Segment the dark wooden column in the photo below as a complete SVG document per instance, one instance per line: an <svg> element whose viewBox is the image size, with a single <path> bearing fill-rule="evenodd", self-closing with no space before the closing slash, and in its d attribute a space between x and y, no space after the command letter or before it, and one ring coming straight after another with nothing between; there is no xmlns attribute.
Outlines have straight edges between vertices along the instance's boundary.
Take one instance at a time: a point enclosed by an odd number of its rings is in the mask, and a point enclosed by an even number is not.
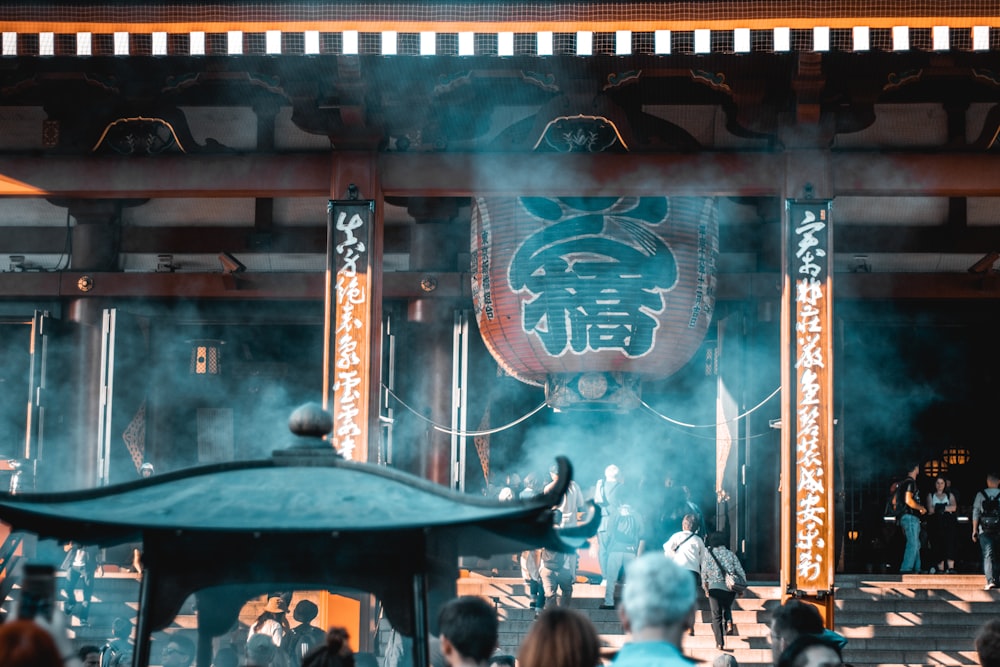
<svg viewBox="0 0 1000 667"><path fill-rule="evenodd" d="M457 227L468 222L457 220L457 206L454 199L429 200L417 198L411 200L408 207L410 213L417 221L411 234L410 269L424 275L421 284L428 297L411 299L408 303L405 349L397 354L401 367L400 388L427 420L419 424L411 418L409 437L400 441L400 447L412 450L402 454L412 472L446 486L451 482L451 435L429 426L430 422L449 425L451 419L452 377L454 342L454 312L461 304L452 299L437 296L437 273L456 271L457 254L461 247L468 248L468 234Z"/></svg>
<svg viewBox="0 0 1000 667"><path fill-rule="evenodd" d="M786 149L786 169L783 189L782 248L781 372L782 376L781 493L781 562L780 583L784 598L795 597L817 605L827 627L833 627L835 546L833 402L832 301L833 238L830 213L833 189L829 148L833 134L833 119L821 113L815 92L823 86L819 54L801 54L795 84L799 102L795 119L787 119L781 136Z"/></svg>
<svg viewBox="0 0 1000 667"><path fill-rule="evenodd" d="M70 362L59 378L53 380L62 385L61 394L66 401L71 424L57 430L63 436L47 438L38 478L39 490L60 490L89 487L98 483L100 444L98 437L101 414L101 380L103 313L109 302L103 299L87 298L90 283L80 282L76 294L65 303L65 318L69 323L71 353L65 356ZM69 216L76 222L71 229L72 238L71 271L118 271L118 243L120 235L120 214L124 203L111 200L72 200L52 202L67 207ZM49 461L57 462L60 469L72 475L72 479L53 479L45 472Z"/></svg>

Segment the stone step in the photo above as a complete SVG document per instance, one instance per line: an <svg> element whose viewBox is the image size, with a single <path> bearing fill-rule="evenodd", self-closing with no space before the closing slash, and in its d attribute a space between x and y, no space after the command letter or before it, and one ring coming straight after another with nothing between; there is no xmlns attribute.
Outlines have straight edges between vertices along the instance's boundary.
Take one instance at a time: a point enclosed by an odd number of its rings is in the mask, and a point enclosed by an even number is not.
<svg viewBox="0 0 1000 667"><path fill-rule="evenodd" d="M949 630L956 627L981 626L985 621L995 617L996 613L969 614L958 611L954 613L940 613L923 615L906 612L894 612L862 611L852 610L834 618L837 627L844 626L907 627L920 629L921 633L930 636L936 636L943 626L948 626Z"/></svg>
<svg viewBox="0 0 1000 667"><path fill-rule="evenodd" d="M847 624L836 622L836 631L843 635L851 641L867 639L886 640L896 644L903 640L907 640L912 638L934 640L944 637L959 636L967 636L970 642L984 621L975 620L969 620L967 626L959 623L944 625L938 625L932 622L925 625L910 622L905 625L867 624Z"/></svg>
<svg viewBox="0 0 1000 667"><path fill-rule="evenodd" d="M975 614L989 613L995 615L997 607L997 600L968 601L963 600L927 599L920 600L914 599L853 599L849 600L841 599L835 601L835 608L843 614L852 614L861 609L865 611L894 612L903 612L923 616L951 612L961 612ZM840 618L840 614L836 614L834 618Z"/></svg>
<svg viewBox="0 0 1000 667"><path fill-rule="evenodd" d="M928 589L955 588L982 588L985 580L982 574L916 574L912 575L837 575L836 580L837 586L843 588L877 587L890 588Z"/></svg>
<svg viewBox="0 0 1000 667"><path fill-rule="evenodd" d="M855 650L848 646L843 653L844 661L848 664L858 667L862 665L883 667L890 664L919 665L978 665L978 657L974 649L934 651L920 650L884 650L880 651L866 650Z"/></svg>
<svg viewBox="0 0 1000 667"><path fill-rule="evenodd" d="M981 586L964 588L954 587L934 589L894 589L871 587L866 587L859 589L849 589L841 588L836 591L838 601L901 600L906 600L921 604L925 601L932 600L978 602L995 602L1000 601L1000 591L996 590L983 591Z"/></svg>
<svg viewBox="0 0 1000 667"><path fill-rule="evenodd" d="M972 640L979 628L976 626L967 633L956 633L951 636L931 637L920 637L920 646L923 651L942 651L951 652L972 650ZM898 649L886 649L888 635L877 638L850 638L848 648L853 653L859 651L875 651L898 650Z"/></svg>

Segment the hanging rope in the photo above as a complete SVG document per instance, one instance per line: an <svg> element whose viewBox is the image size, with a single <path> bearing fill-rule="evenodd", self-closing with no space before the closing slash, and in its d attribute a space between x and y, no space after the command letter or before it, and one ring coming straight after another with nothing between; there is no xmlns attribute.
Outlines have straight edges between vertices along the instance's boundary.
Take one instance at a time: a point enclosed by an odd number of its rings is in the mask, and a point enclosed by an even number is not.
<svg viewBox="0 0 1000 667"><path fill-rule="evenodd" d="M525 415L507 424L486 430L472 431L458 431L437 423L421 414L409 405L383 384L382 386L389 395L416 417L428 424L436 430L451 435L477 437L501 432L519 424L533 416L545 407L546 403L542 403ZM719 423L699 425L682 422L669 417L658 412L651 406L644 401L640 401L641 405L652 414L669 423L678 426L691 429L702 428L714 428L728 424L748 416L765 405L772 398L780 392L780 386L756 405L745 412L730 419ZM750 436L746 439L765 436L765 434Z"/></svg>
<svg viewBox="0 0 1000 667"><path fill-rule="evenodd" d="M500 432L517 425L533 416L545 407L547 403L543 402L531 411L516 420L505 425L486 430L476 431L461 431L453 430L448 427L439 424L425 417L418 412L401 399L387 387L383 383L383 387L389 396L393 398L415 416L431 426L436 430L450 435L465 436L472 436L472 437L489 435Z"/></svg>
<svg viewBox="0 0 1000 667"><path fill-rule="evenodd" d="M691 424L678 421L659 413L644 401L641 401L641 405L646 408L649 412L670 423L687 428L714 428L732 423L749 415L763 406L772 398L779 393L781 387L779 386L768 396L752 408L743 413L723 422L701 425Z"/></svg>

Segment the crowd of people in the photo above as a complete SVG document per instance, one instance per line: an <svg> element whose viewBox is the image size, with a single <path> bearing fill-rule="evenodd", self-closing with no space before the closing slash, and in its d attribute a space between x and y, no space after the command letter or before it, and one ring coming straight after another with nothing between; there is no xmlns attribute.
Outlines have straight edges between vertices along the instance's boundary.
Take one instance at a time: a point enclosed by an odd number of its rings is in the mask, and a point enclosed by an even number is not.
<svg viewBox="0 0 1000 667"><path fill-rule="evenodd" d="M726 637L735 634L732 606L746 585L746 574L738 556L728 548L729 532L708 525L686 487L675 487L669 478L664 484L670 503L651 506L615 465L609 465L592 489L592 500L602 511L595 543L605 598L599 609L615 611L628 640L619 650L603 645L590 616L571 605L578 566L578 554L536 549L516 555L535 617L516 654L497 652L499 621L495 605L478 596L457 597L441 607L437 635L429 638L431 667L648 667L686 667L692 663L683 653L682 638L694 631L698 592L707 597L716 647L725 652ZM70 665L89 667L121 667L132 663L132 622L116 618L105 646L85 645L74 651L62 624L72 612L85 620L94 570L94 552L69 544L64 565L68 577L62 593L65 611L55 621L19 619L0 624L0 664L12 667ZM319 609L310 599L300 599L289 614L292 594L269 593L259 614L248 627L245 645L222 646L213 657L212 667L354 667L356 661L346 629L337 626L324 631L313 624ZM813 667L842 665L846 638L826 628L816 606L793 598L773 611L769 625L774 667ZM898 489L900 526L908 538L923 516L930 518L936 546L931 553L938 572L954 571L955 555L947 544L955 538L957 499L944 478L936 478L933 490L921 499L916 482L919 466L911 466ZM997 586L994 544L1000 533L1000 509L996 528L991 520L993 504L1000 507L1000 475L989 473L972 506L972 539L981 545L988 590ZM157 639L160 666L190 667L195 663L196 645L180 631ZM571 481L553 513L558 527L576 526L588 501L579 484ZM530 474L514 488L506 486L497 494L500 500L526 499L559 485L558 468L552 467L547 481ZM1000 620L985 625L973 643L985 667L1000 666ZM920 571L920 555L913 543L904 552L902 571ZM713 667L738 667L732 654L721 654Z"/></svg>
<svg viewBox="0 0 1000 667"><path fill-rule="evenodd" d="M51 621L44 617L29 619L17 618L0 623L0 665L7 667L130 667L134 659L131 642L132 623L119 617L113 624L112 637L102 646L86 644L74 649L65 614L57 610ZM265 632L249 633L243 658L232 646L222 646L214 655L211 667L356 667L355 655L349 643L349 635L346 628L335 626L324 632L303 620L303 632L297 633L292 630L288 636L290 642L280 646L274 643L271 636ZM194 641L183 632L166 633L157 643L162 645L152 663L166 667L194 667L197 651ZM306 603L307 617L315 603L303 600L299 605ZM306 634L310 635L308 642L298 641Z"/></svg>
<svg viewBox="0 0 1000 667"><path fill-rule="evenodd" d="M956 573L956 563L960 540L969 539L979 546L982 559L982 569L985 578L984 589L991 590L1000 586L1000 520L1000 473L990 471L985 475L984 486L973 495L970 520L971 535L967 538L959 533L959 505L957 495L944 475L935 477L933 489L922 496L917 482L922 467L915 462L905 467L905 476L891 487L886 511L893 516L903 536L904 548L899 567L899 574L931 573L946 574ZM931 565L925 569L921 554L929 555Z"/></svg>
<svg viewBox="0 0 1000 667"><path fill-rule="evenodd" d="M631 560L627 565L617 614L628 639L617 651L603 646L595 625L583 611L565 606L546 607L535 619L514 655L498 652L499 620L495 606L480 596L463 596L444 603L438 617L438 635L431 638L431 667L689 667L693 663L683 653L682 639L695 622L697 588L692 572L664 554L653 551ZM844 637L825 628L816 606L793 598L771 612L770 639L773 667L835 667L843 664ZM0 624L0 664L9 667L103 667L106 651L90 644L73 651L66 628L58 621L15 619ZM309 649L294 665L304 667L355 667L356 660L345 628L332 626L324 635L322 643ZM1000 619L987 622L971 642L983 667L1000 667ZM192 667L195 657L195 645L184 633L167 635L160 655L162 667ZM234 650L220 649L213 662L214 667L235 667L239 664ZM732 655L724 654L714 661L713 667L739 667ZM247 644L271 642L266 632L252 633ZM246 666L263 667L274 663L258 662L256 653L248 651ZM307 604L304 616L313 613Z"/></svg>

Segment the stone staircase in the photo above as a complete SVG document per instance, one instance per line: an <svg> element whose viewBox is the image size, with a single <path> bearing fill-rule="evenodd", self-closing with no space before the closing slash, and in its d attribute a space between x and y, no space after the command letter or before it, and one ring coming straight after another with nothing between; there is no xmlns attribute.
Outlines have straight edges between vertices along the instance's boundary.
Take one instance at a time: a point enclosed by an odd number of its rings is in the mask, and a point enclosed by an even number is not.
<svg viewBox="0 0 1000 667"><path fill-rule="evenodd" d="M111 627L115 618L120 617L134 621L137 614L139 591L139 579L136 574L125 572L106 572L96 578L87 624L82 624L78 618L71 616L69 631L77 647L89 644L100 646L111 636ZM57 580L57 586L61 587L65 581L61 572Z"/></svg>
<svg viewBox="0 0 1000 667"><path fill-rule="evenodd" d="M855 666L880 665L889 667L915 665L979 665L973 644L975 635L985 622L996 617L1000 608L1000 591L983 591L984 577L980 574L950 575L838 575L836 629L850 640L844 654L845 660Z"/></svg>
<svg viewBox="0 0 1000 667"><path fill-rule="evenodd" d="M835 628L850 640L844 651L844 660L855 667L898 667L924 665L979 665L972 642L980 626L1000 612L1000 591L982 591L982 575L838 575ZM734 604L735 635L726 638L726 647L742 667L772 664L769 637L770 611L779 604L780 590L773 582L752 581L748 593ZM494 600L501 617L500 650L515 654L534 617L521 579L471 574L458 581L458 594L475 594ZM613 650L625 641L616 612L598 609L603 600L603 585L577 584L574 588L573 606L586 612L596 626L603 642ZM697 661L709 663L721 653L715 648L707 600L700 599L694 636L684 636L683 653Z"/></svg>

